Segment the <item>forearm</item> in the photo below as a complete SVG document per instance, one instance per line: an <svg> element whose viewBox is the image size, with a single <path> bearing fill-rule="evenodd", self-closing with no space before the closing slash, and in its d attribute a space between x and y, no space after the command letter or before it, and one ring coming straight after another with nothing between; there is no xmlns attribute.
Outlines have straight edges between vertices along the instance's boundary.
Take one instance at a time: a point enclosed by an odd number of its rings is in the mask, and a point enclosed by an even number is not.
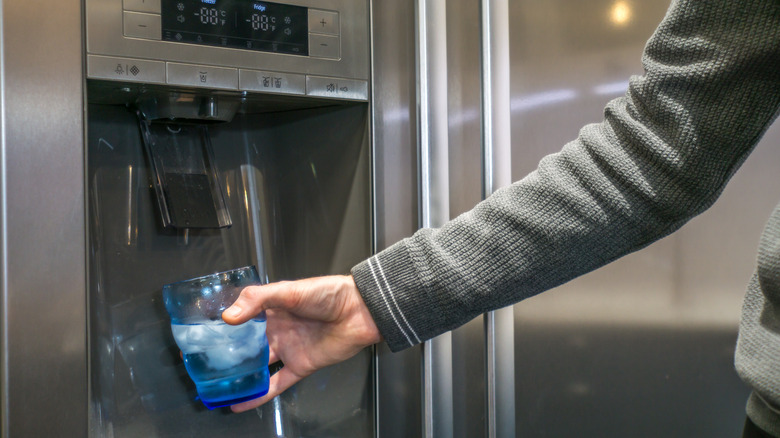
<svg viewBox="0 0 780 438"><path fill-rule="evenodd" d="M559 153L545 158L533 174L498 192L472 210L436 230L423 230L352 269L355 280L383 335L395 351L455 327L485 311L508 305L570 280L667 235L710 206L774 118L780 101L780 7L776 1L729 2L731 1L677 1L647 46L643 60L647 74L632 79L627 95L608 104L603 123L588 126Z"/></svg>

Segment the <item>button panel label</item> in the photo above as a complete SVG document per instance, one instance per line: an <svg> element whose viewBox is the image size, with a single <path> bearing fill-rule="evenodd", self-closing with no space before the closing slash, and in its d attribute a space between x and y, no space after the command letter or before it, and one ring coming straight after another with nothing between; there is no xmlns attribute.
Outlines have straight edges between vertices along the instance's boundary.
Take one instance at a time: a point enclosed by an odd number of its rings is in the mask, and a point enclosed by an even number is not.
<svg viewBox="0 0 780 438"><path fill-rule="evenodd" d="M357 100L368 100L368 85L366 81L312 76L307 76L307 95L313 96Z"/></svg>
<svg viewBox="0 0 780 438"><path fill-rule="evenodd" d="M239 73L239 86L241 90L303 95L306 90L306 79L304 75L291 74L274 72L241 69Z"/></svg>
<svg viewBox="0 0 780 438"><path fill-rule="evenodd" d="M207 66L173 63L168 62L167 65L167 82L170 84L221 89L238 89L238 73L237 69Z"/></svg>
<svg viewBox="0 0 780 438"><path fill-rule="evenodd" d="M126 81L152 83L165 83L165 66L164 62L89 55L87 57L87 73L88 77L93 78Z"/></svg>

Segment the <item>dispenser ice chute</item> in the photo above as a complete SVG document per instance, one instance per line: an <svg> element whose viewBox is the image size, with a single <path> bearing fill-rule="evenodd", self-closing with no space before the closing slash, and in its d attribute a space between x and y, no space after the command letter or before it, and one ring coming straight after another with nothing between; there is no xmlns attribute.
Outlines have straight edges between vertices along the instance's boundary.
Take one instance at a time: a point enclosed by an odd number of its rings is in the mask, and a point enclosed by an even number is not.
<svg viewBox="0 0 780 438"><path fill-rule="evenodd" d="M228 228L232 223L218 175L209 133L209 124L229 121L234 117L239 102L226 99L220 100L213 96L203 97L188 95L170 94L140 99L136 104L138 120L143 142L152 170L152 183L157 200L163 227L180 229L199 228Z"/></svg>

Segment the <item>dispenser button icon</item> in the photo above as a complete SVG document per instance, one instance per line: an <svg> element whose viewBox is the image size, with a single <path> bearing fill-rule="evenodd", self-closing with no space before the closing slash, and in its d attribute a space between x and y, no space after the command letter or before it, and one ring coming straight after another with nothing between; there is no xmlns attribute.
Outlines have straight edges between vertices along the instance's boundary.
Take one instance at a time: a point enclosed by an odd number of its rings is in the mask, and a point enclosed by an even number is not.
<svg viewBox="0 0 780 438"><path fill-rule="evenodd" d="M135 64L130 67L129 65L118 63L114 70L115 75L124 76L132 74L133 76L137 76L141 71L139 67Z"/></svg>
<svg viewBox="0 0 780 438"><path fill-rule="evenodd" d="M185 64L167 62L167 83L174 85L178 85L226 89L238 89L238 70L236 69L199 65Z"/></svg>
<svg viewBox="0 0 780 438"><path fill-rule="evenodd" d="M107 57L92 55L87 56L87 64L88 78L120 79L126 81L139 81L151 83L165 83L165 63L157 61L153 61L127 58Z"/></svg>
<svg viewBox="0 0 780 438"><path fill-rule="evenodd" d="M340 78L333 78L314 76L307 76L307 95L325 97L355 100L366 100L368 97L368 81Z"/></svg>
<svg viewBox="0 0 780 438"><path fill-rule="evenodd" d="M245 90L277 93L286 94L295 94L302 95L306 92L304 75L291 74L276 72L240 69L240 89Z"/></svg>

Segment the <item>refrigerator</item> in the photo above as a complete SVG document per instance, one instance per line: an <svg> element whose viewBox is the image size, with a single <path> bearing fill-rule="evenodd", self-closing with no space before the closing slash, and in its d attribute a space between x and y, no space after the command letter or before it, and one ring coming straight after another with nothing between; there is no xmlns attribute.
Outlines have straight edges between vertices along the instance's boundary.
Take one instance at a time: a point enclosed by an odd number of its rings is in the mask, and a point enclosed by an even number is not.
<svg viewBox="0 0 780 438"><path fill-rule="evenodd" d="M0 297L0 435L4 437L190 437L223 434L252 437L359 437L738 436L748 392L731 365L742 294L751 274L759 233L779 194L771 188L778 162L778 130L770 130L714 207L675 234L591 274L513 306L486 314L445 335L395 354L380 343L340 365L320 371L265 406L241 415L199 407L159 310L163 283L254 263L268 281L347 273L354 264L424 227L436 227L533 170L538 160L575 138L581 125L600 121L605 103L625 92L629 76L641 73L641 49L668 7L668 1L402 0L286 0L282 1L206 0L7 0L0 3ZM186 151L172 167L153 141ZM194 184L180 173L196 174L209 184Z"/></svg>

